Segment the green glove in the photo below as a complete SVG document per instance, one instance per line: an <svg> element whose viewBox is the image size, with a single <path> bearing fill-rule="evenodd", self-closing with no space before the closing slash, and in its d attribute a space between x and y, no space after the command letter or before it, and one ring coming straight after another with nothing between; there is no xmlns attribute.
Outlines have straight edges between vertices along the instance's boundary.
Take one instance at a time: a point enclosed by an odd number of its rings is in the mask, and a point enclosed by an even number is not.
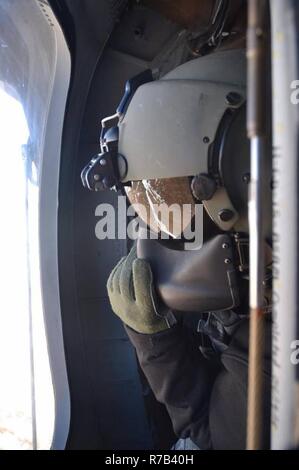
<svg viewBox="0 0 299 470"><path fill-rule="evenodd" d="M146 260L138 259L135 245L127 257L122 258L110 274L107 284L108 293L112 308L115 314L128 326L137 332L144 334L154 334L165 330L169 328L168 323L165 318L158 314L155 304L156 303L152 272L149 264Z"/></svg>

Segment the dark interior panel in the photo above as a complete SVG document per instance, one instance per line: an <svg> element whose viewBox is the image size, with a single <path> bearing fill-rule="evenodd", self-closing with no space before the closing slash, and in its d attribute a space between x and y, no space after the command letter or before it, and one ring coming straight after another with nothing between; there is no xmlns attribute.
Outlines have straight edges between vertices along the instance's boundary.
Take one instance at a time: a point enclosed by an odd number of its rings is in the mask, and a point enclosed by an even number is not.
<svg viewBox="0 0 299 470"><path fill-rule="evenodd" d="M137 5L124 10L124 2L87 0L82 2L68 0L51 2L69 34L68 40L73 58L72 79L65 122L62 154L59 216L60 281L64 336L71 397L71 427L68 442L68 449L134 449L169 448L174 439L167 413L156 401L140 372L134 351L126 336L122 325L111 311L106 291L106 281L111 270L128 249L126 240L97 240L94 229L98 219L95 215L96 207L102 203L116 204L118 194L111 192L91 193L82 187L80 175L82 169L94 154L99 152L100 119L114 113L123 93L126 80L144 70L177 29L176 25L153 12ZM116 20L122 10L124 19L117 24ZM139 34L140 29L145 33Z"/></svg>

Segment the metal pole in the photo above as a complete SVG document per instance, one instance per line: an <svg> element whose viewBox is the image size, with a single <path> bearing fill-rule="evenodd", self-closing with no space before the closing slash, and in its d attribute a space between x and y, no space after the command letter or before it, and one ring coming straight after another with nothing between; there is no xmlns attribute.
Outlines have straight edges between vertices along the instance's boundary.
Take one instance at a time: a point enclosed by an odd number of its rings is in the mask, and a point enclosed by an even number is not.
<svg viewBox="0 0 299 470"><path fill-rule="evenodd" d="M261 439L263 404L263 360L264 330L263 307L264 302L263 291L264 269L264 243L263 220L263 166L265 123L265 97L266 93L265 78L265 43L264 18L266 7L266 1L260 0L248 0L248 35L247 39L248 79L248 107L247 126L248 136L251 141L251 176L249 210L250 244L250 327L249 350L248 399L247 434L247 450L261 449Z"/></svg>
<svg viewBox="0 0 299 470"><path fill-rule="evenodd" d="M262 225L262 220L261 207L263 194L262 189L260 184L262 171L261 167L261 163L263 151L263 142L262 138L257 137L252 139L251 146L251 192L249 212L250 226L250 324L249 357L248 394L247 442L247 450L255 450L260 448L261 438L262 419L263 375L264 332L263 305L263 293L264 265L263 261L264 257L264 242L261 229Z"/></svg>

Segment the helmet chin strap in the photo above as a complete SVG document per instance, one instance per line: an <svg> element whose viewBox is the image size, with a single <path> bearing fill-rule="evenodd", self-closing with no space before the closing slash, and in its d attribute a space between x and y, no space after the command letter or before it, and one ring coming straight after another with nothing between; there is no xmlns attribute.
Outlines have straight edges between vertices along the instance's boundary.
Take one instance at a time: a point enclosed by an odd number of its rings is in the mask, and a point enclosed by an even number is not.
<svg viewBox="0 0 299 470"><path fill-rule="evenodd" d="M214 11L212 17L212 25L213 31L210 38L209 43L211 46L216 47L221 41L222 35L228 15L229 8L230 4L230 0L218 0L214 6Z"/></svg>
<svg viewBox="0 0 299 470"><path fill-rule="evenodd" d="M210 21L210 25L208 29L203 33L202 32L196 35L193 35L191 42L191 47L193 55L198 56L203 55L206 51L206 49L214 49L220 46L223 38L224 29L227 21L229 10L230 4L230 0L218 0L214 2L214 6L211 17Z"/></svg>

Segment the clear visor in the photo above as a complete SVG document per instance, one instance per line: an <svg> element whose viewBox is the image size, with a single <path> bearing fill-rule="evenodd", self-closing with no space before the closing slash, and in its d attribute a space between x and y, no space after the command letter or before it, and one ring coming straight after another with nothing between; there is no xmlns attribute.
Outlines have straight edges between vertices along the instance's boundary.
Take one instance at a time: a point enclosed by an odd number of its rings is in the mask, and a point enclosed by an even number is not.
<svg viewBox="0 0 299 470"><path fill-rule="evenodd" d="M167 234L167 235L177 239L181 237L185 230L190 226L195 213L195 204L190 187L190 182L188 177L180 178L147 180L132 182L130 187L125 188L128 199L141 220L154 232Z"/></svg>

